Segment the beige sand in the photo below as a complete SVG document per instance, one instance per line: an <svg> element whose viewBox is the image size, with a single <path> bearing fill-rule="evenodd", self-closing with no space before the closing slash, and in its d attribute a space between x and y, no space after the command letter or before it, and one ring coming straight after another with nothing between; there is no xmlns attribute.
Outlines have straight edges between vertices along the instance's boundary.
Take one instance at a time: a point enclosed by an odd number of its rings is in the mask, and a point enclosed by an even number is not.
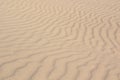
<svg viewBox="0 0 120 80"><path fill-rule="evenodd" d="M120 0L0 0L0 80L120 80Z"/></svg>

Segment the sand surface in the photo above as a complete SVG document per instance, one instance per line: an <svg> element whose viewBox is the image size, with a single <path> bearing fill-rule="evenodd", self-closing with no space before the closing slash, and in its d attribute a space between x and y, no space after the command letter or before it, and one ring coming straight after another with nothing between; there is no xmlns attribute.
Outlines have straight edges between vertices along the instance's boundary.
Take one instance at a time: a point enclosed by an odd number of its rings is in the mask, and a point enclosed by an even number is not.
<svg viewBox="0 0 120 80"><path fill-rule="evenodd" d="M0 80L120 80L120 0L0 0Z"/></svg>

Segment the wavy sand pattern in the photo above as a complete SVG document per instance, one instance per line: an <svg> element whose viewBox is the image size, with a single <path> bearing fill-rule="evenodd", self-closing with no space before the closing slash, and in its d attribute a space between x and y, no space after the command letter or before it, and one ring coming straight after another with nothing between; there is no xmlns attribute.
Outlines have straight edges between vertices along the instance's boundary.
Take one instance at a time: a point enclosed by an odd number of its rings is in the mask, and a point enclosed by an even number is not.
<svg viewBox="0 0 120 80"><path fill-rule="evenodd" d="M120 80L120 0L0 0L0 80Z"/></svg>

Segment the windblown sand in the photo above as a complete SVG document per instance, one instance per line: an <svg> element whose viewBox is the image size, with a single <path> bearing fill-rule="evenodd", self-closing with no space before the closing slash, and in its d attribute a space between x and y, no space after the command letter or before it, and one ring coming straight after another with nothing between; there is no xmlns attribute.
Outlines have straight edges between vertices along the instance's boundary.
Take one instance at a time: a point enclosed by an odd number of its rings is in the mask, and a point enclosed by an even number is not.
<svg viewBox="0 0 120 80"><path fill-rule="evenodd" d="M120 0L0 0L0 80L120 80Z"/></svg>

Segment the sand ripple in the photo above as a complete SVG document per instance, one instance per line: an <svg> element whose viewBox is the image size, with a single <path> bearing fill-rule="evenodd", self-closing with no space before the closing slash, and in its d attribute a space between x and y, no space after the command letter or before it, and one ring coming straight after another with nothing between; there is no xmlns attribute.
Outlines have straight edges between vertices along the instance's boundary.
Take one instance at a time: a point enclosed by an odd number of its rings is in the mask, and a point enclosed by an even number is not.
<svg viewBox="0 0 120 80"><path fill-rule="evenodd" d="M0 80L120 80L120 0L0 0Z"/></svg>

